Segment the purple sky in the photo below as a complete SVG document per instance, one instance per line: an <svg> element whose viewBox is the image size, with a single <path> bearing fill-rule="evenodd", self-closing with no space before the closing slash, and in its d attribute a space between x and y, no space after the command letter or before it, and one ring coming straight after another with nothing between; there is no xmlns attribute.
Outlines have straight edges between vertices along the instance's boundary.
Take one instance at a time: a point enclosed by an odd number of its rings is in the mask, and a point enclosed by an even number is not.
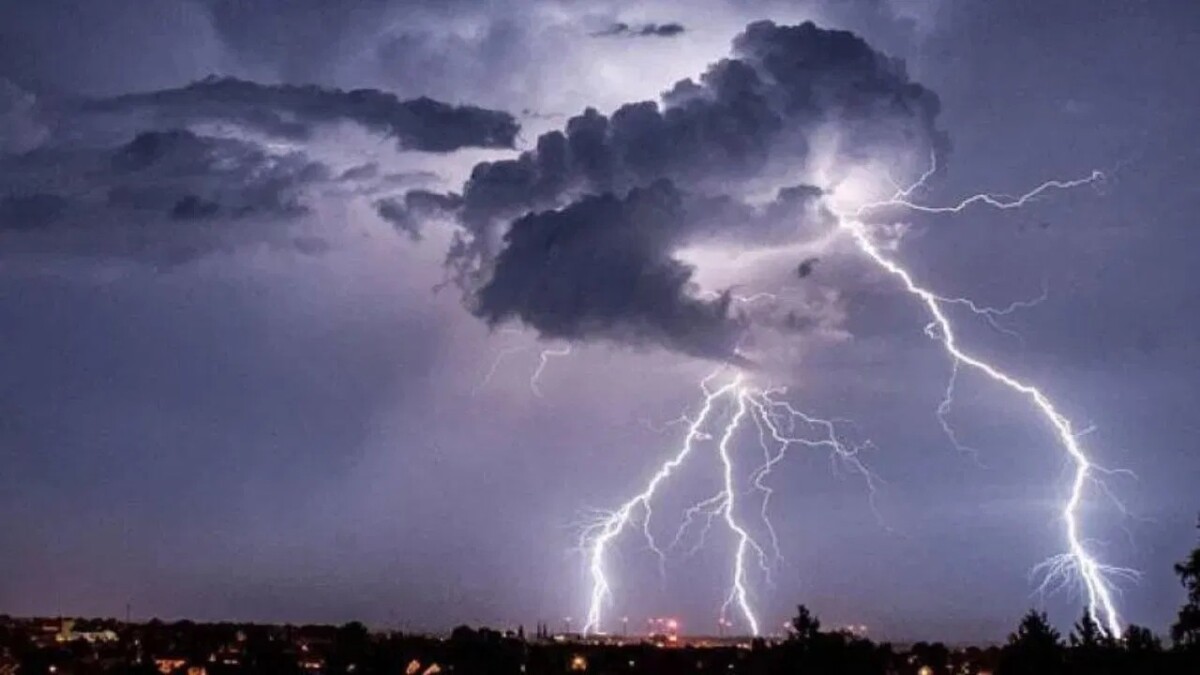
<svg viewBox="0 0 1200 675"><path fill-rule="evenodd" d="M666 176L682 191L762 204L788 184L868 181L913 180L935 147L943 166L921 199L944 203L981 190L1013 195L1047 180L1107 172L1102 184L1050 195L1022 211L906 216L895 255L937 291L1000 306L1047 292L1045 302L1003 319L1019 338L964 320L961 340L1044 389L1087 435L1082 440L1100 464L1136 473L1107 480L1126 513L1096 490L1080 510L1090 543L1103 560L1144 572L1118 599L1125 620L1163 630L1183 598L1170 566L1195 545L1200 307L1197 300L1200 99L1193 68L1200 51L1200 9L1173 2L694 1L683 13L677 3L549 0L351 2L335 11L322 2L60 0L0 4L0 613L119 615L130 602L137 616L367 623L439 631L460 623L581 622L589 590L583 559L572 551L582 513L624 502L680 442L681 428L661 426L697 404L698 382L726 352L725 325L675 310L716 305L697 290L750 292L798 285L803 329L776 331L755 317L757 377L816 415L849 419L876 447L863 456L880 479L873 513L862 478L832 469L827 453L796 452L773 474L771 510L784 557L771 586L755 576L754 602L769 631L803 601L830 624L863 623L886 639L997 640L1034 604L1064 625L1079 614L1078 592L1037 597L1029 569L1065 548L1059 511L1070 469L1046 424L1009 392L963 372L949 418L974 457L954 449L935 416L951 368L944 352L922 333L927 314L843 242L812 248L821 259L810 277L794 278L809 240L779 240L768 217L761 232L722 217L647 218L630 196L626 228L585 195L644 188ZM640 136L627 146L650 156L606 172L581 163L499 205L510 175L488 184L477 163L552 156L538 136L565 128L589 106L608 116L626 103L657 99L685 77L702 83L720 121L727 91L740 102L745 75L699 79L759 19L851 30L875 50L906 61L905 76L941 101L932 131L914 108L868 107L898 95L875 79L817 122L794 110L746 163L709 126L697 150ZM712 630L728 584L729 538L717 528L704 552L670 557L666 581L636 531L622 536L610 561L615 593L608 617L678 614L693 631ZM680 473L656 509L656 526L669 536L688 501L712 493L715 463L710 451ZM695 266L683 299L651 283L608 295L678 259ZM833 72L821 92L841 92L843 43L833 42L798 79ZM476 246L467 289L443 283L456 238ZM566 262L555 267L516 245L544 224ZM555 207L565 215L520 221L526 229L502 239L514 217ZM540 350L571 345L571 355L552 358L532 391ZM760 85L768 98L792 91L783 77ZM562 243L557 228L578 227L583 244ZM736 445L749 462L760 452L748 436ZM763 124L730 136L751 146ZM187 86L213 74L234 80Z"/></svg>

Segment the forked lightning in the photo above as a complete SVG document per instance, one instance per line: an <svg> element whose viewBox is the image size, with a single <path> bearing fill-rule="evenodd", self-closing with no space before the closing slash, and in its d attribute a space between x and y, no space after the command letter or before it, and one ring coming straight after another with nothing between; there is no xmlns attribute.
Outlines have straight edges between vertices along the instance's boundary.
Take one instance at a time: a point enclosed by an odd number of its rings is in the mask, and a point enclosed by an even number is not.
<svg viewBox="0 0 1200 675"><path fill-rule="evenodd" d="M929 311L932 321L925 332L943 345L954 363L946 398L939 408L939 418L948 432L954 437L944 418L945 409L953 395L953 385L959 365L965 365L1029 400L1042 417L1051 425L1059 442L1070 458L1075 468L1069 496L1061 509L1069 551L1036 567L1047 572L1042 589L1056 578L1064 578L1074 573L1082 583L1090 617L1107 636L1122 636L1121 620L1114 600L1113 578L1137 578L1137 571L1103 564L1087 549L1080 531L1079 512L1087 487L1098 479L1094 474L1108 472L1094 464L1081 445L1071 422L1039 388L1013 376L960 346L953 325L943 308L949 304L965 305L973 313L990 317L1005 310L988 310L962 298L947 298L918 285L910 273L896 261L883 253L872 238L868 225L863 222L862 215L888 207L897 207L925 213L957 214L977 203L1000 209L1020 208L1047 191L1067 189L1096 183L1105 179L1104 173L1095 170L1087 177L1067 181L1051 180L1018 197L1007 199L988 194L975 194L951 206L925 206L909 200L912 194L937 169L935 163L917 183L896 192L890 199L866 204L839 219L839 225L867 257L883 270L898 279L905 290L919 299Z"/></svg>
<svg viewBox="0 0 1200 675"><path fill-rule="evenodd" d="M716 518L723 522L736 542L729 589L719 611L723 626L731 609L736 609L750 635L759 635L761 622L752 606L748 560L752 555L759 572L769 580L772 557L779 559L777 538L767 512L772 489L763 482L793 445L830 450L832 457L863 477L873 492L876 480L858 456L865 445L853 445L843 440L835 423L803 413L781 398L785 389L763 389L748 383L746 373L737 372L727 376L728 380L719 386L712 385L725 375L729 367L721 367L700 382L704 400L694 418L685 417L689 427L675 455L659 467L644 489L614 511L603 513L583 528L579 544L586 557L592 586L584 633L602 632L602 608L613 596L606 566L606 556L613 541L639 517L650 548L663 558L666 553L657 546L649 528L652 502L662 485L705 441L713 444L722 469L722 489L716 494L691 506L670 547L679 543L697 516L704 516L704 526L699 533L699 546ZM748 428L748 419L756 426L764 462L748 477L751 484L761 495L759 519L771 538L770 553L746 526L739 497L747 490L739 489L733 443L738 433ZM723 424L718 421L724 411L727 416ZM717 434L709 433L710 428L720 429Z"/></svg>
<svg viewBox="0 0 1200 675"><path fill-rule="evenodd" d="M713 442L722 468L722 491L690 507L669 549L677 545L700 517L703 522L698 547L716 519L722 520L735 541L730 586L721 609L721 625L726 625L726 612L735 607L749 633L759 635L761 623L753 607L747 558L753 555L768 582L771 558L746 526L743 502L737 499L749 491L739 489L733 442L748 419L757 427L764 463L748 475L748 487L762 494L757 517L770 538L770 551L777 560L780 546L767 514L772 489L763 482L793 445L829 449L833 457L864 477L873 497L877 480L858 457L864 446L846 444L833 421L811 417L780 398L784 390L759 388L748 382L748 373L726 373L732 366L724 366L701 381L702 402L694 418L686 418L688 429L676 453L659 467L642 490L615 510L603 513L584 528L579 542L586 558L591 587L584 633L601 633L603 608L612 598L612 586L606 566L607 553L618 537L638 518L650 547L664 562L666 553L656 544L649 526L653 500L669 477L686 462L702 443ZM902 288L922 302L932 318L925 332L942 345L952 360L951 378L936 417L957 448L963 448L946 419L960 367L965 366L1027 399L1051 427L1075 468L1069 495L1062 508L1068 551L1034 568L1048 573L1042 587L1075 574L1082 584L1090 616L1105 634L1120 637L1123 628L1114 599L1114 578L1136 578L1136 571L1103 564L1090 552L1081 533L1079 511L1089 485L1098 482L1097 473L1106 473L1088 457L1071 422L1041 389L1010 374L961 346L945 307L960 305L1002 331L995 318L1044 301L1046 293L1034 300L1017 302L1005 308L984 307L966 298L939 295L917 283L910 272L878 246L867 217L889 208L932 214L957 214L976 204L1005 210L1020 208L1045 193L1098 183L1106 178L1099 170L1076 180L1050 180L1015 198L980 193L948 206L929 206L912 201L912 196L936 171L936 162L914 184L896 190L890 198L861 205L853 211L838 214L838 232L847 235L861 253L876 266L899 281ZM726 414L722 427L717 420Z"/></svg>

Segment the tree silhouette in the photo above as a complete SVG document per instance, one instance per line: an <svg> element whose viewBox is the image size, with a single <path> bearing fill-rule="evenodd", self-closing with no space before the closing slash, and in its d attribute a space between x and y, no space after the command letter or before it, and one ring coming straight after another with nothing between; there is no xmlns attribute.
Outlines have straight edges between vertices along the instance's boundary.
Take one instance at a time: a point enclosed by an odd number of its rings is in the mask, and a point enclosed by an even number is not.
<svg viewBox="0 0 1200 675"><path fill-rule="evenodd" d="M1125 650L1132 654L1156 654L1162 652L1163 648L1162 642L1150 629L1136 625L1130 625L1125 632L1122 643Z"/></svg>
<svg viewBox="0 0 1200 675"><path fill-rule="evenodd" d="M1068 639L1070 644L1074 648L1093 649L1099 646L1105 637L1089 611L1085 607L1081 619L1074 624L1074 628Z"/></svg>
<svg viewBox="0 0 1200 675"><path fill-rule="evenodd" d="M1072 672L1092 675L1115 672L1116 641L1104 633L1090 611L1085 607L1080 618L1069 637L1070 651L1069 659Z"/></svg>
<svg viewBox="0 0 1200 675"><path fill-rule="evenodd" d="M811 643L816 639L820 632L821 625L819 619L804 605L802 604L797 606L797 615L791 619L791 623L792 633L790 637L791 640L804 643Z"/></svg>
<svg viewBox="0 0 1200 675"><path fill-rule="evenodd" d="M1064 652L1060 634L1050 625L1046 615L1031 609L1022 619L1016 631L1009 636L1008 641L1002 651L999 673L1003 675L1052 675L1063 672Z"/></svg>
<svg viewBox="0 0 1200 675"><path fill-rule="evenodd" d="M1176 644L1187 649L1200 650L1200 547L1196 547L1190 554L1186 560L1175 565L1175 571L1187 592L1187 601L1179 610L1178 619L1171 629L1172 637Z"/></svg>
<svg viewBox="0 0 1200 675"><path fill-rule="evenodd" d="M768 672L836 672L845 675L871 675L884 672L891 655L890 647L878 647L868 640L856 638L852 635L842 632L821 632L821 621L803 605L798 605L796 615L791 621L791 634L781 651L782 662Z"/></svg>
<svg viewBox="0 0 1200 675"><path fill-rule="evenodd" d="M927 667L935 673L944 673L948 670L950 661L950 651L942 642L929 643L925 642L918 642L912 645L910 652L917 660L920 665Z"/></svg>
<svg viewBox="0 0 1200 675"><path fill-rule="evenodd" d="M351 621L336 629L334 633L337 648L331 660L331 666L344 673L353 665L355 669L367 659L370 649L370 634L365 625L357 621Z"/></svg>

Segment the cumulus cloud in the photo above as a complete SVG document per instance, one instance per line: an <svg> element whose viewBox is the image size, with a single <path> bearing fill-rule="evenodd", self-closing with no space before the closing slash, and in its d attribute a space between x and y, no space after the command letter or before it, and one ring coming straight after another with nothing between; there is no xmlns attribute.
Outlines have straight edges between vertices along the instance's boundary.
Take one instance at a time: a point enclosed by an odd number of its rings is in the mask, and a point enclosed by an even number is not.
<svg viewBox="0 0 1200 675"><path fill-rule="evenodd" d="M734 41L734 57L713 64L698 80L681 80L658 101L644 101L621 106L609 118L592 108L568 120L565 129L541 135L535 148L515 159L477 164L464 188L464 221L476 227L532 209L560 204L573 193L621 191L661 178L707 190L737 190L771 175L794 173L808 158L815 135L827 125L836 127L845 155L903 144L942 148L946 141L934 123L940 106L936 94L909 80L903 62L879 54L850 32L821 30L811 23L786 27L765 21L752 24Z"/></svg>
<svg viewBox="0 0 1200 675"><path fill-rule="evenodd" d="M512 148L519 126L512 114L466 105L452 105L424 97L403 101L393 94L375 89L344 90L310 85L265 84L234 78L210 77L183 87L122 95L88 102L86 109L94 112L145 113L172 126L185 126L207 122L230 122L267 134L286 138L303 139L309 137L316 126L340 122L351 122L395 139L400 148L432 152L447 152L467 147Z"/></svg>
<svg viewBox="0 0 1200 675"><path fill-rule="evenodd" d="M694 279L695 269L675 255L684 246L697 242L747 249L810 239L832 226L832 216L820 201L822 190L806 185L783 188L766 204L755 206L725 195L711 196L683 191L665 178L644 187L635 187L625 194L586 195L560 209L531 212L514 220L503 236L497 254L487 263L487 280L468 297L472 312L494 326L512 320L527 324L547 338L571 340L604 339L625 344L657 344L685 354L723 360L744 361L734 350L751 322L794 333L827 328L829 303L804 296L800 307L784 307L778 303L735 307L732 291L703 292ZM461 197L412 190L404 198L409 207L395 224L403 230L435 214L443 215L462 207ZM421 212L411 206L419 196L428 204Z"/></svg>
<svg viewBox="0 0 1200 675"><path fill-rule="evenodd" d="M465 288L476 314L492 323L519 319L548 337L609 339L627 343L656 343L688 353L726 359L732 356L731 330L742 322L728 315L728 299L700 300L693 294L690 269L677 261L677 251L703 240L745 246L791 241L832 219L822 204L823 187L811 184L821 173L809 165L818 143L833 137L839 160L851 164L883 152L945 150L946 138L936 125L939 103L935 93L910 80L902 61L882 55L853 33L821 29L810 23L786 27L766 21L752 23L734 40L732 56L711 65L700 78L680 81L658 100L625 104L608 117L591 108L568 120L564 129L540 135L534 148L511 160L478 163L465 183L457 213L463 228L447 259L453 275ZM762 207L747 201L768 185L774 198ZM805 326L803 317L792 317L791 326Z"/></svg>

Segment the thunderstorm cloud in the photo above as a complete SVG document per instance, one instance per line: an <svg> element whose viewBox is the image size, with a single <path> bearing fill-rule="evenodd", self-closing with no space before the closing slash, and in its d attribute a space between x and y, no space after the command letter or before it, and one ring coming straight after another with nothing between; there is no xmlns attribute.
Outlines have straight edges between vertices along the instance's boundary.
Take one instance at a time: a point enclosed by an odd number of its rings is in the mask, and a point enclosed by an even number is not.
<svg viewBox="0 0 1200 675"><path fill-rule="evenodd" d="M1048 192L1019 210L974 205L957 216L882 207L861 220L876 243L931 290L997 308L1047 292L1038 306L987 319L946 303L962 346L1040 387L1080 425L1101 422L1083 441L1099 466L1134 470L1140 480L1103 476L1134 515L1153 516L1154 527L1137 527L1092 491L1079 515L1107 564L1135 563L1146 575L1120 599L1128 617L1159 631L1172 623L1180 589L1171 567L1194 534L1200 457L1185 412L1200 404L1197 363L1200 179L1200 87L1194 86L1200 3L991 0L323 0L30 0L0 3L0 580L2 612L21 616L108 616L131 604L134 616L380 626L436 634L460 624L503 626L582 615L588 580L572 556L580 508L616 508L687 433L668 421L698 413L698 382L735 348L756 366L743 374L800 409L836 418L881 479L876 505L895 537L880 528L859 480L830 480L823 451L789 450L769 505L777 526L790 571L753 599L766 627L777 626L801 602L832 622L862 624L894 641L995 642L1029 609L1028 565L1062 549L1063 454L1022 398L960 367L952 406L940 408L954 364L923 329L929 313L843 235L836 214L918 178L951 133L955 155L912 201L948 205L979 192L1016 196L1044 181L1105 172L1106 184ZM728 594L730 542L714 530L710 554L674 559L665 584L636 527L611 549L612 617L674 616L701 632ZM688 501L712 495L715 434L655 507L653 535L669 541ZM760 465L758 440L751 428L729 441L739 483ZM1046 611L1064 631L1080 616L1080 595L1046 597ZM958 458L939 421L947 421L989 470ZM739 495L738 511L759 535L758 498Z"/></svg>
<svg viewBox="0 0 1200 675"><path fill-rule="evenodd" d="M738 337L738 323L729 316L729 296L703 301L690 293L691 268L671 257L672 246L685 234L690 222L682 196L665 180L646 188L633 188L624 198L612 195L586 196L562 209L527 214L515 221L505 237L505 246L497 257L489 282L477 291L475 313L494 324L518 318L544 335L574 340L602 337L622 342L650 342L669 345L686 353L701 356L732 353Z"/></svg>
<svg viewBox="0 0 1200 675"><path fill-rule="evenodd" d="M909 79L903 62L880 54L853 33L821 29L811 23L788 27L765 21L749 25L734 41L732 56L712 64L699 78L679 81L658 100L621 105L609 117L591 108L567 121L565 128L540 135L535 148L514 159L476 164L453 208L463 228L447 260L452 274L465 289L473 312L493 324L514 320L533 327L544 337L577 340L600 339L629 344L651 344L716 359L732 358L743 317L724 294L701 297L693 282L694 269L677 258L682 247L707 241L748 244L783 240L830 217L819 205L823 188L810 184L816 144L835 137L838 156L849 163L895 147L943 151L947 141L935 122L940 107L936 94ZM766 188L772 197L768 204L750 204L748 197Z"/></svg>

